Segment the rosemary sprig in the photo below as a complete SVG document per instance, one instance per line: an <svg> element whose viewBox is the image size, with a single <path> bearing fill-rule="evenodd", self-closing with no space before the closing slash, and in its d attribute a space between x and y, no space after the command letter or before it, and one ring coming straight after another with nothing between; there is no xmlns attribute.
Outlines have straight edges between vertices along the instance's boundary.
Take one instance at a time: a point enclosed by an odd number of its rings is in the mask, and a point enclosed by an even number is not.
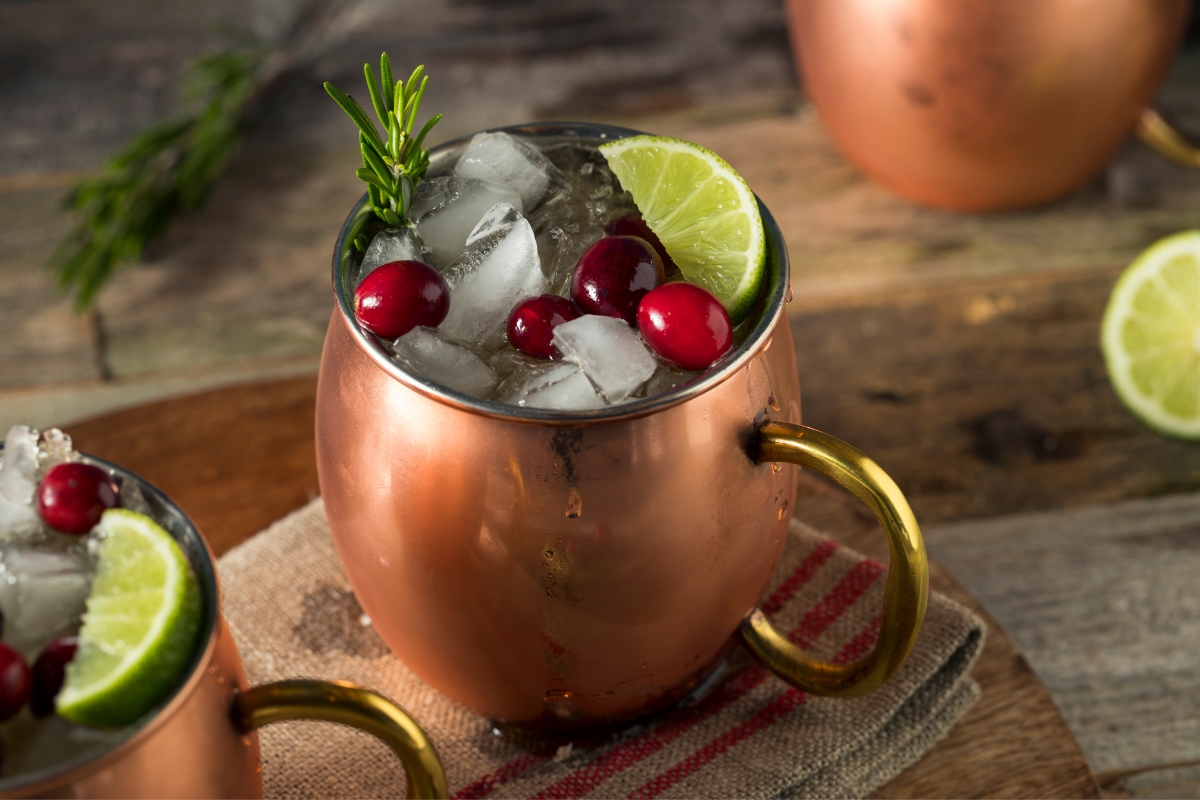
<svg viewBox="0 0 1200 800"><path fill-rule="evenodd" d="M367 184L370 202L375 213L385 224L392 226L410 225L409 214L416 187L423 178L429 164L429 151L422 146L427 135L443 115L438 114L429 119L415 137L411 135L429 76L422 76L425 67L419 65L406 81L393 81L390 59L385 51L380 58L381 83L377 83L376 77L369 64L364 64L364 73L372 106L384 129L382 136L363 107L351 97L326 81L324 87L333 100L342 108L358 127L360 147L364 166L356 171L357 176Z"/></svg>
<svg viewBox="0 0 1200 800"><path fill-rule="evenodd" d="M147 241L161 232L177 213L200 207L237 144L239 124L247 101L258 85L259 69L270 50L259 42L247 40L195 62L188 70L183 96L196 104L194 110L146 128L100 170L75 184L64 201L65 208L83 217L53 251L48 262L61 289L72 292L78 311L89 306L104 283L121 263L138 259Z"/></svg>

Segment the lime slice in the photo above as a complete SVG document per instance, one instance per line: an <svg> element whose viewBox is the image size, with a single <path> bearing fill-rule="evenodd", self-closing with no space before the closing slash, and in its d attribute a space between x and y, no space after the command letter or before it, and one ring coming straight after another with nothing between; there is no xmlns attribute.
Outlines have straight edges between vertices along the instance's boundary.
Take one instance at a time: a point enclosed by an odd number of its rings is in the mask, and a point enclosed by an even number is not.
<svg viewBox="0 0 1200 800"><path fill-rule="evenodd" d="M1110 380L1123 403L1149 426L1167 435L1184 439L1200 439L1200 231L1190 231L1161 239L1138 257L1118 280L1108 303L1102 325L1102 347Z"/></svg>
<svg viewBox="0 0 1200 800"><path fill-rule="evenodd" d="M193 650L199 625L201 604L198 584L181 549L171 536L150 518L124 509L106 510L97 528L105 535L100 544L98 567L83 619L77 654L67 667L64 685L55 703L60 717L94 727L119 727L132 723L162 700L178 682L181 671Z"/></svg>
<svg viewBox="0 0 1200 800"><path fill-rule="evenodd" d="M624 188L631 194L646 223L654 231L687 280L707 288L725 305L735 325L748 315L759 292L765 271L765 237L756 199L745 181L719 156L695 144L674 138L640 135L609 142L599 148Z"/></svg>

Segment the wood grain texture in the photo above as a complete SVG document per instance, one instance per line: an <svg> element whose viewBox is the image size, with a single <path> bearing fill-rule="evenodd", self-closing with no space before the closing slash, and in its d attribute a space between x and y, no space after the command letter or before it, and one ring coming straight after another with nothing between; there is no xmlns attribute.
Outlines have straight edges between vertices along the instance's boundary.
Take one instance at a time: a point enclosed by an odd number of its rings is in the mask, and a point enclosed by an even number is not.
<svg viewBox="0 0 1200 800"><path fill-rule="evenodd" d="M253 384L202 393L116 413L67 428L79 450L115 462L145 478L177 502L197 524L218 556L288 513L300 507L318 494L314 441L315 378L299 378L264 384Z"/></svg>
<svg viewBox="0 0 1200 800"><path fill-rule="evenodd" d="M313 445L314 379L296 379L219 390L112 414L68 429L81 450L115 461L145 477L174 498L202 528L219 554L306 502L317 491ZM1006 636L994 625L974 674L984 689L984 697L964 721L919 763L881 789L879 797L1097 797L1098 791L1078 748L1046 692ZM806 479L797 502L799 518L837 535L852 546L878 556L884 539L874 528L874 522L856 502L813 479ZM981 609L957 583L934 565L934 586L982 613Z"/></svg>
<svg viewBox="0 0 1200 800"><path fill-rule="evenodd" d="M926 534L931 551L961 578L1004 625L1056 699L1096 773L1114 776L1122 771L1169 763L1200 763L1200 583L1200 495L1190 494L1078 510L1016 515L998 519L928 527ZM1173 776L1144 774L1122 782L1136 796L1152 796L1154 786L1170 781L1174 796L1200 795L1200 771L1178 769Z"/></svg>
<svg viewBox="0 0 1200 800"><path fill-rule="evenodd" d="M895 478L923 522L1086 505L1200 489L1200 459L1194 445L1161 437L1141 425L1120 403L1109 384L1099 345L1099 325L1118 267L1055 274L1015 275L998 279L894 292L827 309L807 308L791 314L806 423L847 440L869 454Z"/></svg>
<svg viewBox="0 0 1200 800"><path fill-rule="evenodd" d="M989 627L984 649L972 673L984 692L979 702L927 757L884 786L875 795L882 798L929 797L1096 797L1100 792L1064 720L1023 657L993 617L936 561L931 561L931 588L955 599L984 618ZM872 514L842 491L821 479L805 473L797 499L795 517L886 564L888 557L886 540Z"/></svg>

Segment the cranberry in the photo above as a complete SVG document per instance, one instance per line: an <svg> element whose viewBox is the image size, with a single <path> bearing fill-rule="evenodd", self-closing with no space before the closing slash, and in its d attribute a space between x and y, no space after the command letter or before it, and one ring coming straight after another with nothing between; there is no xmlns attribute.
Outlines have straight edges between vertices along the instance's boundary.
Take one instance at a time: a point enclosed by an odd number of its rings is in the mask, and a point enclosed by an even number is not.
<svg viewBox="0 0 1200 800"><path fill-rule="evenodd" d="M7 720L17 713L29 698L32 684L31 673L29 668L21 654L6 643L0 642L0 720Z"/></svg>
<svg viewBox="0 0 1200 800"><path fill-rule="evenodd" d="M396 339L418 326L437 327L449 311L450 291L445 280L437 270L421 261L392 261L381 265L366 276L355 292L354 307L356 317L361 326L370 332L385 339Z"/></svg>
<svg viewBox="0 0 1200 800"><path fill-rule="evenodd" d="M706 369L729 350L732 345L732 325L726 309L711 293L694 284L678 282L658 287L644 297L638 308L639 329L643 338L655 353L685 370L697 371Z"/></svg>
<svg viewBox="0 0 1200 800"><path fill-rule="evenodd" d="M35 716L47 716L55 710L54 701L61 689L64 682L66 665L75 657L79 639L75 636L62 636L51 641L38 656L32 668L32 692L30 700L31 710Z"/></svg>
<svg viewBox="0 0 1200 800"><path fill-rule="evenodd" d="M88 533L96 524L105 510L116 507L119 503L118 488L109 474L99 467L82 463L73 462L56 465L46 474L37 491L38 510L45 523L60 532L78 535Z"/></svg>
<svg viewBox="0 0 1200 800"><path fill-rule="evenodd" d="M573 273L571 284L571 298L584 313L622 318L631 325L636 325L637 305L646 294L665 280L665 273L662 261L651 245L643 239L632 236L606 236L591 245L582 255Z"/></svg>
<svg viewBox="0 0 1200 800"><path fill-rule="evenodd" d="M644 220L640 213L635 213L618 218L611 222L605 229L605 233L609 235L627 235L636 236L649 242L662 259L667 273L675 272L677 268L661 241Z"/></svg>
<svg viewBox="0 0 1200 800"><path fill-rule="evenodd" d="M520 351L537 358L547 359L560 357L561 353L552 344L553 329L560 324L577 318L582 315L571 301L562 297L547 294L523 300L513 310L508 321L507 332L510 343Z"/></svg>

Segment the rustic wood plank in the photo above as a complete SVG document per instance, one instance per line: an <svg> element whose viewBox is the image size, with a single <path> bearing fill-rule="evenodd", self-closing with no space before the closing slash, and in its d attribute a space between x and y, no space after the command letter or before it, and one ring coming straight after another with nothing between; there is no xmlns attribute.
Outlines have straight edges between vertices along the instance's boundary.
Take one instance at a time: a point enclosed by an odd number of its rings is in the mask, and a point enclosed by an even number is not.
<svg viewBox="0 0 1200 800"><path fill-rule="evenodd" d="M1097 776L1104 798L1200 798L1200 762L1173 764L1134 770L1112 770Z"/></svg>
<svg viewBox="0 0 1200 800"><path fill-rule="evenodd" d="M110 459L137 472L171 495L195 519L219 554L306 502L317 490L313 445L314 379L297 379L214 391L102 417L68 429L80 449ZM920 763L881 789L880 797L946 796L967 797L1095 797L1098 791L1078 749L1046 693L1002 631L994 627L974 674L984 688L984 697L961 724ZM877 555L883 538L872 530L873 521L853 500L811 479L806 481L797 503L801 519L834 532L850 544ZM978 605L946 573L934 566L934 586L977 609Z"/></svg>
<svg viewBox="0 0 1200 800"><path fill-rule="evenodd" d="M347 213L362 194L362 183L354 176L355 154L345 151L320 152L292 150L281 160L260 161L244 154L214 192L206 208L178 220L166 236L149 251L146 265L118 273L98 303L105 322L108 366L116 378L229 366L253 360L315 358L320 352L332 305L330 273L333 241Z"/></svg>
<svg viewBox="0 0 1200 800"><path fill-rule="evenodd" d="M139 474L173 498L194 519L218 556L281 517L305 504L319 493L316 473L314 436L315 378L306 377L220 389L119 412L66 428L79 450L113 461Z"/></svg>
<svg viewBox="0 0 1200 800"><path fill-rule="evenodd" d="M1022 276L958 286L934 287L860 299L858 305L804 310L791 315L806 422L846 439L871 455L900 483L922 522L1105 502L1200 489L1200 464L1194 446L1162 437L1146 429L1125 410L1110 388L1099 347L1099 323L1119 267L1103 271Z"/></svg>
<svg viewBox="0 0 1200 800"><path fill-rule="evenodd" d="M925 532L931 551L965 582L1007 630L1055 698L1094 769L1115 786L1120 772L1172 762L1200 762L1200 592L1195 577L1200 571L1200 495L1188 494L1077 510L1039 513L929 527ZM1171 784L1170 796L1196 796L1200 789L1195 770L1178 769L1171 775L1131 777L1119 782L1136 796L1153 796L1154 788Z"/></svg>
<svg viewBox="0 0 1200 800"><path fill-rule="evenodd" d="M54 287L53 278L43 266L46 257L64 230L64 218L57 208L62 190L62 180L26 180L7 191L0 190L0 343L0 389L98 377L92 333L87 319L72 313L68 303Z"/></svg>
<svg viewBox="0 0 1200 800"><path fill-rule="evenodd" d="M94 168L143 126L158 120L177 108L177 80L185 64L221 40L213 24L219 20L245 25L249 22L251 4L241 0L207 0L203 3L165 3L158 0L46 0L0 3L0 51L3 55L0 101L6 111L0 118L0 175Z"/></svg>
<svg viewBox="0 0 1200 800"><path fill-rule="evenodd" d="M636 123L652 130L694 140L721 154L739 171L772 212L785 235L793 265L797 308L816 309L911 287L967 282L1007 275L1108 268L1129 263L1141 250L1162 236L1193 226L1200 195L1200 171L1172 163L1136 143L1131 143L1097 180L1066 198L1042 208L1002 214L964 214L917 206L877 185L841 158L810 107L798 113L720 125L692 124L670 117Z"/></svg>
<svg viewBox="0 0 1200 800"><path fill-rule="evenodd" d="M1033 677L1029 666L995 619L936 561L931 562L931 586L972 609L989 623L989 631L982 654L973 674L983 691L980 701L936 748L940 758L926 758L877 791L877 798L900 798L923 796L990 797L1095 797L1099 791L1086 765L1079 756L1067 725L1042 686ZM825 481L805 472L797 498L796 517L885 564L888 558L886 540L871 512Z"/></svg>
<svg viewBox="0 0 1200 800"><path fill-rule="evenodd" d="M320 359L315 354L309 358L252 360L220 365L215 368L157 373L129 378L68 382L0 390L0 431L7 431L13 424L27 424L39 429L62 426L162 399L166 396L182 396L216 388L260 381L317 374Z"/></svg>

